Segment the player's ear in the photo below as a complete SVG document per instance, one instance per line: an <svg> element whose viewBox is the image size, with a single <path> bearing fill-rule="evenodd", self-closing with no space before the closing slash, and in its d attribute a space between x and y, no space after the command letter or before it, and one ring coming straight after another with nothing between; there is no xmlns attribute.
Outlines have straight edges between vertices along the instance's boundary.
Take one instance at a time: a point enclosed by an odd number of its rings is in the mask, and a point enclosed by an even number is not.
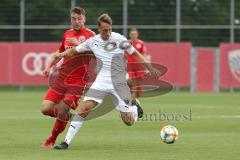
<svg viewBox="0 0 240 160"><path fill-rule="evenodd" d="M99 24L98 26L98 31L100 34L100 29L101 31Z"/></svg>
<svg viewBox="0 0 240 160"><path fill-rule="evenodd" d="M86 23L86 16L83 16L83 23Z"/></svg>

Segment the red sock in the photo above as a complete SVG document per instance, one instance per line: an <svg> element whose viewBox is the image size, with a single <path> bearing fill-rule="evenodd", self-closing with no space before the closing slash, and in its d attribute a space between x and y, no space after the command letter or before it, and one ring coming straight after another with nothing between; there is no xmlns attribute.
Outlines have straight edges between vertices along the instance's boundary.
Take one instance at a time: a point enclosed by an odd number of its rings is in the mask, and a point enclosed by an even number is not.
<svg viewBox="0 0 240 160"><path fill-rule="evenodd" d="M142 87L143 86L139 85L138 84L136 92L135 95L136 93L136 98L140 98L142 91Z"/></svg>
<svg viewBox="0 0 240 160"><path fill-rule="evenodd" d="M52 136L51 137L55 139L56 139L59 134L63 132L67 125L68 121L63 121L57 118L56 117L55 122L52 130L52 134L51 132Z"/></svg>

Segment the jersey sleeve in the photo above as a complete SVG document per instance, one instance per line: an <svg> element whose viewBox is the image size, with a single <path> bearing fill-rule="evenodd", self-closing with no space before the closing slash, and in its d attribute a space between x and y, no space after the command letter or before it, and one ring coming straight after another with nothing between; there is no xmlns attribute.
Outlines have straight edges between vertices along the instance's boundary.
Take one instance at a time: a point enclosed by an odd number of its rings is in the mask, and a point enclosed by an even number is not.
<svg viewBox="0 0 240 160"><path fill-rule="evenodd" d="M61 41L61 43L60 43L58 48L59 52L61 52L65 51L65 45L64 47L65 37L65 33Z"/></svg>
<svg viewBox="0 0 240 160"><path fill-rule="evenodd" d="M123 42L127 41L130 43L127 43L131 46L127 47L127 49L125 49L125 53L126 52L131 55L135 50L135 49L132 45L127 39L126 37L122 36L121 37L121 41Z"/></svg>
<svg viewBox="0 0 240 160"><path fill-rule="evenodd" d="M81 53L87 51L91 51L90 44L91 46L91 38L88 39L79 45L75 48L77 52L77 53Z"/></svg>

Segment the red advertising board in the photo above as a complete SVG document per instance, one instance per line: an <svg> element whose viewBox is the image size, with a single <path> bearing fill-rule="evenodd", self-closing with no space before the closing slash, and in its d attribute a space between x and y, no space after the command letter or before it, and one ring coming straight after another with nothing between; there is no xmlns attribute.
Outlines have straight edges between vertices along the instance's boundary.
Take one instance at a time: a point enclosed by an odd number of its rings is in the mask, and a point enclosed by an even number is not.
<svg viewBox="0 0 240 160"><path fill-rule="evenodd" d="M196 91L199 92L213 92L214 90L214 49L208 48L198 48L200 49L196 49L196 70Z"/></svg>
<svg viewBox="0 0 240 160"><path fill-rule="evenodd" d="M47 80L41 76L41 71L51 58L50 54L56 51L58 43L0 43L0 48L1 52L0 57L0 85L12 84L15 85L21 84L28 85L47 85ZM175 86L190 86L190 63L191 43L146 43L147 49L152 58L152 62L158 63L163 65L169 68L167 72L162 78Z"/></svg>
<svg viewBox="0 0 240 160"><path fill-rule="evenodd" d="M41 76L41 71L44 67L44 63L48 63L47 59L48 60L50 60L51 56L50 54L57 50L58 43L0 43L0 48L1 52L0 57L0 84L30 84L46 85L48 81Z"/></svg>
<svg viewBox="0 0 240 160"><path fill-rule="evenodd" d="M150 54L152 58L152 62L155 62L163 65L167 67L168 69L167 73L163 76L163 79L169 82L175 86L189 87L190 85L190 73L191 55L191 51L192 47L191 43L161 43L158 42L154 43L147 43L147 50L149 54Z"/></svg>

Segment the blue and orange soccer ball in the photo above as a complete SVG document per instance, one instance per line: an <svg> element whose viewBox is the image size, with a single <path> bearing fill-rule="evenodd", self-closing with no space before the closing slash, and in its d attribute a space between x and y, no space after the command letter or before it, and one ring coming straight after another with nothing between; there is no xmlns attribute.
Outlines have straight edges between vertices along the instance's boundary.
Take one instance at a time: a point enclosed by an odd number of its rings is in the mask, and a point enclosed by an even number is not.
<svg viewBox="0 0 240 160"><path fill-rule="evenodd" d="M161 129L160 134L161 140L165 143L169 144L173 144L178 138L178 133L179 135L177 128L171 125L167 125L165 126Z"/></svg>

